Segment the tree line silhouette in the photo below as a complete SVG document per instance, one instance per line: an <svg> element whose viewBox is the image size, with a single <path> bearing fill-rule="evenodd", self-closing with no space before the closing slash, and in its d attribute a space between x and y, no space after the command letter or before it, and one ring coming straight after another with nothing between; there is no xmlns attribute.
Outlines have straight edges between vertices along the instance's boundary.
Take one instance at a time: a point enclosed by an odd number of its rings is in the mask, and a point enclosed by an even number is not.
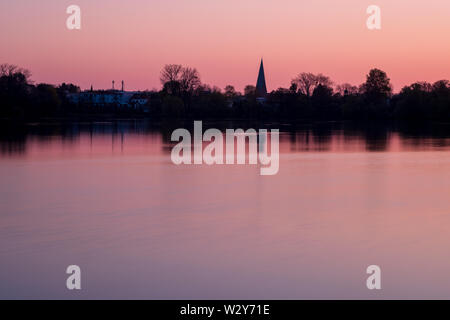
<svg viewBox="0 0 450 320"><path fill-rule="evenodd" d="M122 115L159 118L198 119L251 119L292 120L300 119L321 120L382 120L393 119L423 121L450 121L450 81L442 80L433 83L419 82L403 87L399 93L394 94L390 80L384 71L377 69L370 70L364 83L357 87L347 83L335 85L330 78L322 74L300 73L292 80L289 88L279 88L269 93L263 101L257 98L255 86L251 85L246 86L242 94L230 85L222 89L203 84L197 69L174 64L165 66L161 72L160 79L162 87L160 91L142 91L139 96L147 99L147 105L136 108L129 108L112 105L97 107L81 102L75 104L68 99L68 95L82 92L78 86L64 83L58 86L47 84L34 84L30 79L30 71L11 65L3 64L0 68L0 118L23 119L33 119L58 117L109 116Z"/></svg>

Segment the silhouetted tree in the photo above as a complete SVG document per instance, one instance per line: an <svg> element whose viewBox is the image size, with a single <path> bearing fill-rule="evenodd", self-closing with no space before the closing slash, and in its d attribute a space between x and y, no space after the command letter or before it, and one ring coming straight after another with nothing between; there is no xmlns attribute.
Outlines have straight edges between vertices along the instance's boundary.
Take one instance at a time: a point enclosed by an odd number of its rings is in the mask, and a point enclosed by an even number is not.
<svg viewBox="0 0 450 320"><path fill-rule="evenodd" d="M80 87L70 83L69 84L63 83L61 85L57 87L58 91L62 92L71 93L77 93L81 92Z"/></svg>
<svg viewBox="0 0 450 320"><path fill-rule="evenodd" d="M178 81L169 81L163 84L163 92L168 94L171 95L180 97L181 95L182 90L181 89L181 83Z"/></svg>
<svg viewBox="0 0 450 320"><path fill-rule="evenodd" d="M236 97L238 94L235 89L234 86L230 85L227 85L224 90L225 90L225 95L228 99L232 99Z"/></svg>
<svg viewBox="0 0 450 320"><path fill-rule="evenodd" d="M22 76L27 83L28 81L31 76L31 75L30 71L26 69L20 68L18 66L7 64L1 64L0 67L0 77L5 77L3 76L9 77Z"/></svg>
<svg viewBox="0 0 450 320"><path fill-rule="evenodd" d="M450 81L446 80L441 80L434 83L432 87L431 98L431 102L432 114L433 118L442 120L446 119L450 119Z"/></svg>
<svg viewBox="0 0 450 320"><path fill-rule="evenodd" d="M0 102L2 107L0 109L0 115L10 117L10 116L17 117L23 117L31 103L30 98L30 94L32 87L29 82L30 72L26 70L13 65L3 64L0 67Z"/></svg>
<svg viewBox="0 0 450 320"><path fill-rule="evenodd" d="M36 104L39 109L39 114L42 116L52 116L57 115L60 110L59 109L61 105L61 100L58 95L57 90L54 86L47 84L38 84L36 88L35 95L34 99Z"/></svg>
<svg viewBox="0 0 450 320"><path fill-rule="evenodd" d="M247 96L255 96L256 94L256 87L252 85L247 85L246 87L245 85L244 91L244 95Z"/></svg>
<svg viewBox="0 0 450 320"><path fill-rule="evenodd" d="M173 64L165 65L161 72L160 77L161 84L162 84L164 89L166 89L169 94L175 94L179 91L186 93L191 93L201 84L199 72L195 68L185 67L181 65Z"/></svg>
<svg viewBox="0 0 450 320"><path fill-rule="evenodd" d="M380 100L388 98L392 95L392 86L390 80L385 72L381 70L377 69L372 69L366 77L366 82L360 86L361 92L367 97L369 101L375 102L379 102Z"/></svg>
<svg viewBox="0 0 450 320"><path fill-rule="evenodd" d="M198 72L195 68L191 68L187 67L182 69L181 78L180 77L181 88L183 92L192 93L195 89L199 87L201 83L200 78L200 76Z"/></svg>
<svg viewBox="0 0 450 320"><path fill-rule="evenodd" d="M401 119L420 119L429 118L431 109L429 108L432 88L431 84L424 82L418 82L409 86L405 86L398 95L395 109L394 116Z"/></svg>
<svg viewBox="0 0 450 320"><path fill-rule="evenodd" d="M356 95L358 92L358 87L356 86L354 86L348 83L344 83L336 86L336 91L342 96L352 95Z"/></svg>
<svg viewBox="0 0 450 320"><path fill-rule="evenodd" d="M168 95L168 96L164 97L162 103L162 115L163 117L172 118L179 118L185 116L185 110L183 101L178 97Z"/></svg>
<svg viewBox="0 0 450 320"><path fill-rule="evenodd" d="M311 97L312 94L317 87L317 86L321 85L325 86L330 87L332 86L332 82L329 77L325 76L322 74L317 74L317 75L310 73L301 73L291 81L291 87L292 89L296 88L299 92L307 96L307 97Z"/></svg>
<svg viewBox="0 0 450 320"><path fill-rule="evenodd" d="M183 69L182 65L174 64L169 64L164 66L161 72L160 77L161 84L164 86L167 82L180 82Z"/></svg>
<svg viewBox="0 0 450 320"><path fill-rule="evenodd" d="M319 84L314 90L312 97L313 110L316 118L320 118L327 119L339 119L341 113L333 95L333 90L330 86Z"/></svg>

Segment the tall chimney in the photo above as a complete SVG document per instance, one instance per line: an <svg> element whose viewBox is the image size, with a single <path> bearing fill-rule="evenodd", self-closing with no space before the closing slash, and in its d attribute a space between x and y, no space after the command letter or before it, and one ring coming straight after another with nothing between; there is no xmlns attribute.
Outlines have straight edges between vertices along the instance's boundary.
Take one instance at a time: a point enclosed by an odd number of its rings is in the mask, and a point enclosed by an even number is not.
<svg viewBox="0 0 450 320"><path fill-rule="evenodd" d="M124 81L122 79L122 93L124 90Z"/></svg>
<svg viewBox="0 0 450 320"><path fill-rule="evenodd" d="M116 89L115 88L115 82L113 79L112 84L112 90Z"/></svg>

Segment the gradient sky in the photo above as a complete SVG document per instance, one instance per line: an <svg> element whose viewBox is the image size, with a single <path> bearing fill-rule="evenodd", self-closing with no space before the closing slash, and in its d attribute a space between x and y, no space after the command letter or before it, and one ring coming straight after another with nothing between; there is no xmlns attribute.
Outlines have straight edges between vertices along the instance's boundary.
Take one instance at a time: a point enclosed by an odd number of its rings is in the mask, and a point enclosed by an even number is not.
<svg viewBox="0 0 450 320"><path fill-rule="evenodd" d="M31 69L33 81L50 83L73 82L84 88L109 88L113 79L118 83L124 79L127 90L160 88L159 73L164 64L175 63L196 67L200 72L203 82L221 87L232 83L239 91L247 84L255 84L260 57L264 57L268 90L273 90L281 86L288 87L291 79L300 72L321 72L329 76L337 83L348 82L359 85L370 68L377 67L387 71L397 92L403 85L418 81L433 81L450 78L450 1L446 0L308 0L48 0L9 0L0 2L0 63L14 64ZM373 3L382 8L382 31L371 31L366 28L366 8ZM66 29L66 8L72 4L80 5L82 12L82 29L78 31Z"/></svg>

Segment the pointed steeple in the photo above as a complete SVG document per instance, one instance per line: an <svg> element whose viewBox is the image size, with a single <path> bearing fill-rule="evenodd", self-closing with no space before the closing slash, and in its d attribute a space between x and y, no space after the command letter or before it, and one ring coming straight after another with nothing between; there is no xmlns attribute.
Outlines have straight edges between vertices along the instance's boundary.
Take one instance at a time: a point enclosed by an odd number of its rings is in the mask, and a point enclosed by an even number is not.
<svg viewBox="0 0 450 320"><path fill-rule="evenodd" d="M263 62L263 59L261 59L261 62L258 77L256 87L256 93L258 97L264 97L267 95L267 91L265 78Z"/></svg>

